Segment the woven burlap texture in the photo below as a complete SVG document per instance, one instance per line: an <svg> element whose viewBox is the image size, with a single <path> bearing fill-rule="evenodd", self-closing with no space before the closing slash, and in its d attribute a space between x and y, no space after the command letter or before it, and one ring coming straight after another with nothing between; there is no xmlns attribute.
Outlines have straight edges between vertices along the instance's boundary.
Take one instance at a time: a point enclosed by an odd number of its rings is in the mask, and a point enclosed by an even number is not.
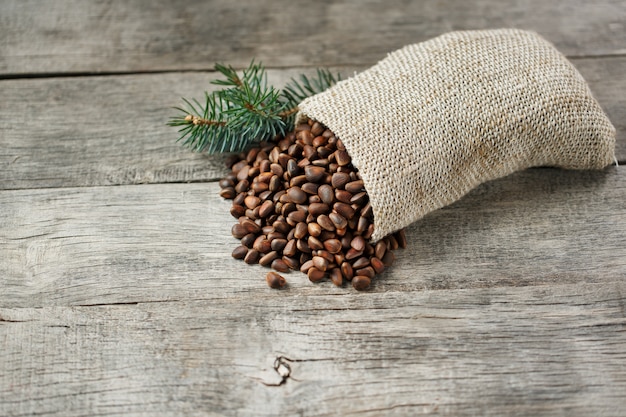
<svg viewBox="0 0 626 417"><path fill-rule="evenodd" d="M615 129L593 97L584 79L562 54L536 33L512 29L452 32L424 42L407 46L390 54L377 65L301 102L298 120L308 117L319 121L329 128L341 139L362 177L373 208L375 229L372 241L377 240L416 221L432 211L456 201L481 183L508 175L518 170L536 166L548 166L572 169L602 169L614 161Z"/></svg>

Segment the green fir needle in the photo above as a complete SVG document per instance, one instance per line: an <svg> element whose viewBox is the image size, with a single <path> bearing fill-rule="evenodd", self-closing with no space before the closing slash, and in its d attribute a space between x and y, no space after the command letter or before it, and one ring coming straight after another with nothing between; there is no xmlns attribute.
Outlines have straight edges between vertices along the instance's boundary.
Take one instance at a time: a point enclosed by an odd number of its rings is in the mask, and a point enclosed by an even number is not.
<svg viewBox="0 0 626 417"><path fill-rule="evenodd" d="M253 143L272 139L278 135L283 135L293 128L299 103L306 98L323 91L336 83L341 78L329 71L318 69L315 77L310 78L302 74L298 80L292 78L282 91L268 85L265 69L262 64L253 62L240 75L230 66L216 64L215 69L226 78L211 82L226 88L210 93L206 92L203 104L196 100L183 99L184 106L174 108L180 113L171 118L168 125L179 128L179 142L196 152L206 152L210 154L228 152L240 152Z"/></svg>

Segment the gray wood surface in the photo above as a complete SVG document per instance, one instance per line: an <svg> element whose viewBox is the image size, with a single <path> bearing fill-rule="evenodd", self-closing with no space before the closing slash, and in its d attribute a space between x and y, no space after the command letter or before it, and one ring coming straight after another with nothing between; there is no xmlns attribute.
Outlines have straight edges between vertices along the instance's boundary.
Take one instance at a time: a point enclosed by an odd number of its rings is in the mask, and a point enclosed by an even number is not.
<svg viewBox="0 0 626 417"><path fill-rule="evenodd" d="M268 269L232 259L230 253L239 242L229 234L234 220L229 213L230 203L219 196L217 183L202 184L162 184L138 186L96 187L4 191L0 192L0 205L3 209L1 250L6 256L0 267L0 305L15 307L69 306L221 298L233 292L268 293L269 298L278 293L265 287L264 276ZM408 229L409 249L397 252L398 261L373 287L378 292L397 291L418 292L423 290L602 282L617 280L626 275L626 209L626 171L614 167L603 171L570 171L551 169L533 169L482 185L458 203L433 213ZM336 288L332 284L313 286L303 274L293 273L288 277L294 296L313 296L320 293L350 294L353 290Z"/></svg>
<svg viewBox="0 0 626 417"><path fill-rule="evenodd" d="M209 83L218 77L213 73L173 73L94 77L67 77L38 79L0 80L0 87L4 93L0 108L3 119L0 125L0 189L8 189L173 182L208 181L222 177L225 173L224 158L193 153L177 144L177 129L165 125L170 117L178 113L172 107L183 105L181 97L202 99L205 90L211 91L216 87ZM299 76L300 70L280 70L268 74L268 81L276 85L284 85L290 78ZM23 128L27 117L28 128Z"/></svg>
<svg viewBox="0 0 626 417"><path fill-rule="evenodd" d="M626 416L626 66L626 5L623 0L497 1L493 0L280 2L270 0L154 1L4 0L0 6L0 416L382 416ZM617 128L617 156L623 165L597 172L532 169L481 185L457 203L437 211L407 229L409 248L397 252L397 261L364 294L326 282L314 285L301 273L285 274L289 284L283 291L270 290L263 280L268 269L233 260L229 202L220 199L216 179L225 173L222 158L193 154L175 145L176 131L164 125L181 97L200 97L209 86L215 61L242 67L255 57L270 67L270 82L281 86L291 77L317 66L336 68L346 75L368 67L396 48L453 30L517 26L538 31L569 57Z"/></svg>
<svg viewBox="0 0 626 417"><path fill-rule="evenodd" d="M101 2L66 0L42 3L36 0L5 0L0 5L0 37L4 51L0 65L0 73L16 75L20 74L126 72L211 68L214 62L227 62L239 67L246 66L253 57L275 67L350 65L371 65L391 51L407 44L422 41L452 30L511 27L538 31L569 56L624 55L626 34L626 12L622 0L582 1L560 0L512 0L504 1L470 0L411 1L397 0L359 2L350 0L296 1L251 0L171 1L112 0Z"/></svg>
<svg viewBox="0 0 626 417"><path fill-rule="evenodd" d="M4 416L67 415L316 416L442 415L447 416L623 416L626 370L624 300L626 285L622 279L598 283L466 289L327 294L303 296L296 291L242 290L235 284L218 298L206 293L207 299L84 307L0 308L0 356L4 372L0 374L0 411Z"/></svg>
<svg viewBox="0 0 626 417"><path fill-rule="evenodd" d="M622 415L626 378L626 319L624 307L626 256L625 172L613 167L605 172L578 172L536 168L485 184L457 203L433 214L408 229L409 248L398 252L398 263L376 281L373 290L365 293L335 287L329 282L314 285L301 273L288 274L289 287L282 291L268 289L262 278L267 269L228 258L236 239L229 236L231 220L215 183L0 191L5 214L0 250L11 260L0 272L0 335L2 372L0 376L0 415L84 415L180 415L401 415Z"/></svg>

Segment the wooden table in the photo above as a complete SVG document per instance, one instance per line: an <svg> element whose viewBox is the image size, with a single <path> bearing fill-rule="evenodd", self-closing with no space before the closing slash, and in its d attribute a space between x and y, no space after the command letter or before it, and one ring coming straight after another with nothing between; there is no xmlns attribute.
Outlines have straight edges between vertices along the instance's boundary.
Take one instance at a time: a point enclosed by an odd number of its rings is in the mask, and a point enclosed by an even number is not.
<svg viewBox="0 0 626 417"><path fill-rule="evenodd" d="M224 175L223 158L193 154L175 144L176 131L165 124L181 97L201 97L213 78L215 61L243 68L253 57L270 67L270 81L280 86L291 77L319 66L334 68L347 75L366 68L397 48L452 30L509 27L535 30L557 46L581 72L618 131L617 159L626 165L626 5L623 0L499 1L494 0L282 2L269 0L157 1L3 0L0 7L0 416L109 416L152 415L217 416L483 415L626 416L626 168L613 166L596 173L534 168L481 186L460 201L430 215L408 228L409 249L399 251L397 263L366 292L309 282L302 273L290 273L288 290L272 291L264 282L265 269L232 259L230 203L219 198L216 180Z"/></svg>

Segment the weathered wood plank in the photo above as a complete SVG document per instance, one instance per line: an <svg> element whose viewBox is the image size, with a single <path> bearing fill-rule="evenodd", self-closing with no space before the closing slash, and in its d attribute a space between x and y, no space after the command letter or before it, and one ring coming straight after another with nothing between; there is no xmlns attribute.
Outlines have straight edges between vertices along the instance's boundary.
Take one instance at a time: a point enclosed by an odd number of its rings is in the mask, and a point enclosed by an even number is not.
<svg viewBox="0 0 626 417"><path fill-rule="evenodd" d="M555 1L530 0L518 1L452 0L420 2L393 0L382 2L318 0L313 7L308 1L293 1L287 4L270 0L161 1L150 2L121 0L94 2L67 0L46 3L44 13L42 4L35 0L11 0L0 3L2 49L0 57L0 74L88 73L153 71L209 68L215 62L227 62L242 68L254 57L275 67L353 65L372 65L391 51L407 44L422 41L452 30L515 27L538 31L569 56L622 55L626 52L625 12L622 0L582 1L563 0Z"/></svg>
<svg viewBox="0 0 626 417"><path fill-rule="evenodd" d="M198 299L219 299L234 293L265 292L264 276L267 269L231 259L230 254L238 242L229 234L234 220L229 213L230 203L219 198L217 183L0 191L0 205L4 213L0 218L0 305L8 307L30 307L145 302ZM398 252L397 263L374 283L374 292L514 286L611 282L626 277L626 169L612 167L604 171L567 171L551 169L530 170L485 184L457 203L434 213L408 229L409 248ZM331 284L313 285L299 272L287 276L293 293L311 296L322 294L346 295L352 292L352 288L336 288Z"/></svg>
<svg viewBox="0 0 626 417"><path fill-rule="evenodd" d="M270 82L280 85L309 65L364 69L395 48L451 30L511 26L537 30L571 58L618 129L617 157L626 162L626 43L625 8L622 0L497 2L477 0L359 2L347 0L281 4L273 1L149 2L112 0L105 2L10 0L0 2L0 80L0 104L0 415L104 416L151 415L269 416L280 415L468 415L622 416L626 389L626 169L613 167L601 172L573 172L537 168L483 185L458 203L438 211L408 229L409 248L398 252L397 262L365 294L327 283L312 285L302 273L287 274L290 285L283 291L269 290L262 279L267 269L233 260L229 255L236 242L230 235L229 203L217 197L217 183L206 183L224 174L220 159L193 154L174 145L175 131L163 125L179 97L200 97L214 74L187 71L210 69L216 61L242 66L254 57L271 66ZM182 71L177 73L76 77L62 74Z"/></svg>
<svg viewBox="0 0 626 417"><path fill-rule="evenodd" d="M222 158L194 154L176 144L176 130L164 124L172 114L171 106L179 105L180 97L202 97L203 91L213 87L208 83L217 76L211 73L176 73L168 74L97 77L78 77L0 81L3 97L0 106L0 189L9 189L170 182L209 181L225 174ZM626 162L626 72L621 70L626 67L626 58L603 58L599 59L574 59L574 63L589 82L591 89L617 128L617 158ZM281 87L292 77L297 77L301 69L269 71L270 82ZM342 68L341 72L348 77L355 68Z"/></svg>
<svg viewBox="0 0 626 417"><path fill-rule="evenodd" d="M377 416L384 415L503 416L622 416L626 379L626 348L625 281L525 287L480 288L469 289L327 294L304 297L291 291L232 292L207 300L92 307L0 308L0 413L4 416L48 415L53 416L203 415L218 416Z"/></svg>
<svg viewBox="0 0 626 417"><path fill-rule="evenodd" d="M170 74L99 77L80 77L0 81L3 97L0 106L0 189L6 189L172 182L207 181L221 177L225 172L223 157L195 154L175 143L178 137L176 129L165 125L170 117L177 113L171 107L182 105L181 97L203 98L204 91L216 88L210 82L218 77L213 73L177 73ZM294 70L273 71L268 76L270 82L282 86L292 77L297 77L300 71Z"/></svg>

